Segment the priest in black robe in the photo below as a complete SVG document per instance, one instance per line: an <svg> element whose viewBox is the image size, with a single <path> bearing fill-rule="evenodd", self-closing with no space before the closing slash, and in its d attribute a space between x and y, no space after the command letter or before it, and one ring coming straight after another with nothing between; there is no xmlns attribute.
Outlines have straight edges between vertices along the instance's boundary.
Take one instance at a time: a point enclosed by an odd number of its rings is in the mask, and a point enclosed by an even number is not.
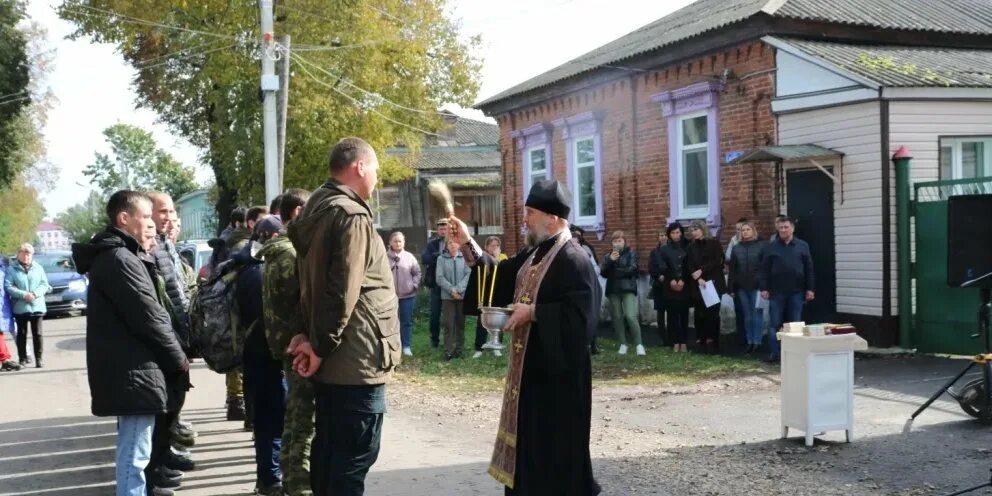
<svg viewBox="0 0 992 496"><path fill-rule="evenodd" d="M561 184L553 180L540 180L533 185L525 204L524 222L527 228L527 248L517 255L490 268L485 291L490 290L495 275L493 306L512 307L512 314L504 328L509 338L507 350L509 365L500 423L489 473L505 486L507 495L534 496L586 496L599 494L600 488L593 476L590 453L591 395L591 360L588 341L597 322L599 295L595 273L586 254L571 242L567 219L571 203ZM463 252L469 264L493 262L469 235L465 224L452 215L450 236L463 245Z"/></svg>

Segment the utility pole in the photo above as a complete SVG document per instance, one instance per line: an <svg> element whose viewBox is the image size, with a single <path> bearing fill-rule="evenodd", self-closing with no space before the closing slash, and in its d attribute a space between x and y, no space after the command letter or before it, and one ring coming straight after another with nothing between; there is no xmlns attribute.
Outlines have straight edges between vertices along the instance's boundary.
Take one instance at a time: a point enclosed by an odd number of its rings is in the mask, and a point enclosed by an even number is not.
<svg viewBox="0 0 992 496"><path fill-rule="evenodd" d="M289 94L290 68L291 64L290 53L290 46L291 42L290 35L287 34L282 36L281 43L284 49L281 68L280 105L280 109L278 133L278 182L279 190L282 191L284 182L286 135Z"/></svg>
<svg viewBox="0 0 992 496"><path fill-rule="evenodd" d="M278 163L277 110L276 92L280 89L279 79L275 72L275 53L273 26L273 0L259 0L263 44L262 49L262 64L261 87L263 94L263 135L266 203L271 202L280 192Z"/></svg>

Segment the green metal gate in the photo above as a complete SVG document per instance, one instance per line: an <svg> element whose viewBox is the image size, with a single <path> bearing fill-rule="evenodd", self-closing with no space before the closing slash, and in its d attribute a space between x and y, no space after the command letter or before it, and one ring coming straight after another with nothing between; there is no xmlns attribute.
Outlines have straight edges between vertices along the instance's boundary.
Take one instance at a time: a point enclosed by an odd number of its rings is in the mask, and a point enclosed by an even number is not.
<svg viewBox="0 0 992 496"><path fill-rule="evenodd" d="M913 328L913 345L921 352L932 353L975 354L981 352L979 341L970 337L977 332L977 311L979 304L978 289L948 288L947 283L947 233L949 228L967 229L967 226L949 226L947 218L947 200L950 196L970 194L992 194L992 177L985 178L915 183L914 209L915 223L915 255L914 264L915 290L915 324ZM992 223L992 211L988 220Z"/></svg>

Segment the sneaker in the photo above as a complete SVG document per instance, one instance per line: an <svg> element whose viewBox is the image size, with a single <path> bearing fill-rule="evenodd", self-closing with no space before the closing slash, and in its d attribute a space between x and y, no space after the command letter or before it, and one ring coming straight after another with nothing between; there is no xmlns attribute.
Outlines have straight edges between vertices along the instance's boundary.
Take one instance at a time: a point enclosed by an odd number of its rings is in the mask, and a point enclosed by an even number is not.
<svg viewBox="0 0 992 496"><path fill-rule="evenodd" d="M623 355L627 354L628 349L627 345L623 344L619 346L618 354Z"/></svg>
<svg viewBox="0 0 992 496"><path fill-rule="evenodd" d="M170 451L175 454L182 457L190 457L191 453L186 449L186 447L172 441L170 448Z"/></svg>
<svg viewBox="0 0 992 496"><path fill-rule="evenodd" d="M24 366L29 365L32 363L30 357L24 357L19 360L20 365Z"/></svg>
<svg viewBox="0 0 992 496"><path fill-rule="evenodd" d="M405 356L413 356L412 349L409 347L404 347L402 350L402 354Z"/></svg>
<svg viewBox="0 0 992 496"><path fill-rule="evenodd" d="M182 456L170 450L163 458L163 463L165 467L175 470L183 472L191 471L195 470L195 464L189 456Z"/></svg>
<svg viewBox="0 0 992 496"><path fill-rule="evenodd" d="M197 432L191 429L184 427L178 423L170 432L176 434L186 437L197 438L198 436Z"/></svg>
<svg viewBox="0 0 992 496"><path fill-rule="evenodd" d="M154 487L150 489L148 494L151 496L174 496L175 492L171 489L164 488L158 487Z"/></svg>
<svg viewBox="0 0 992 496"><path fill-rule="evenodd" d="M163 465L159 467L159 473L163 476L169 479L180 479L185 475L181 470L173 469Z"/></svg>
<svg viewBox="0 0 992 496"><path fill-rule="evenodd" d="M36 359L35 364L36 368L43 368L43 362L41 358L39 357L37 358Z"/></svg>
<svg viewBox="0 0 992 496"><path fill-rule="evenodd" d="M150 484L154 487L169 489L175 489L181 486L181 477L170 478L165 476L160 472L157 472L151 476Z"/></svg>
<svg viewBox="0 0 992 496"><path fill-rule="evenodd" d="M195 445L195 438L191 436L187 436L182 434L174 431L170 433L172 441L186 447L191 447Z"/></svg>
<svg viewBox="0 0 992 496"><path fill-rule="evenodd" d="M257 485L255 489L255 494L261 496L283 496L283 486L281 482L277 482L270 485Z"/></svg>
<svg viewBox="0 0 992 496"><path fill-rule="evenodd" d="M636 355L640 356L644 356L646 355L646 351L643 345L637 345L636 348Z"/></svg>
<svg viewBox="0 0 992 496"><path fill-rule="evenodd" d="M186 429L188 429L192 431L194 428L192 422L187 421L182 419L179 419L176 423Z"/></svg>
<svg viewBox="0 0 992 496"><path fill-rule="evenodd" d="M493 353L495 357L501 357L502 355L501 351L499 350L493 350Z"/></svg>
<svg viewBox="0 0 992 496"><path fill-rule="evenodd" d="M475 351L472 357L473 359L477 359L482 357L483 353L482 351Z"/></svg>
<svg viewBox="0 0 992 496"><path fill-rule="evenodd" d="M0 366L0 370L5 371L19 371L22 367L21 365L11 360L2 362Z"/></svg>

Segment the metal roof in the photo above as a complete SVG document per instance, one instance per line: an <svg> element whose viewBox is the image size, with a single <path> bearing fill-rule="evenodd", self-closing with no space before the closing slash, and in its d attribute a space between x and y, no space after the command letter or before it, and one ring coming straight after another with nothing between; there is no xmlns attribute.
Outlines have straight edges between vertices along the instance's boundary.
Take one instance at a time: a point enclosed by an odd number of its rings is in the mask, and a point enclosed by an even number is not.
<svg viewBox="0 0 992 496"><path fill-rule="evenodd" d="M932 47L914 47L883 45L879 46L835 43L831 42L781 39L786 43L811 56L887 87L992 87L992 50L963 49Z"/></svg>
<svg viewBox="0 0 992 496"><path fill-rule="evenodd" d="M517 95L548 86L562 80L601 68L615 68L626 59L759 16L783 19L794 19L896 30L973 34L992 34L992 2L987 0L725 0L700 0L585 54L484 100L476 104L477 109Z"/></svg>
<svg viewBox="0 0 992 496"><path fill-rule="evenodd" d="M408 157L404 157L410 167L419 171L436 170L469 169L486 169L499 170L502 165L498 148L494 146L450 147L439 146L437 147L425 147ZM392 155L406 155L411 153L405 148L388 148L386 153Z"/></svg>
<svg viewBox="0 0 992 496"><path fill-rule="evenodd" d="M816 145L807 144L805 145L787 145L758 147L748 151L730 163L736 164L788 161L842 157L843 153Z"/></svg>

